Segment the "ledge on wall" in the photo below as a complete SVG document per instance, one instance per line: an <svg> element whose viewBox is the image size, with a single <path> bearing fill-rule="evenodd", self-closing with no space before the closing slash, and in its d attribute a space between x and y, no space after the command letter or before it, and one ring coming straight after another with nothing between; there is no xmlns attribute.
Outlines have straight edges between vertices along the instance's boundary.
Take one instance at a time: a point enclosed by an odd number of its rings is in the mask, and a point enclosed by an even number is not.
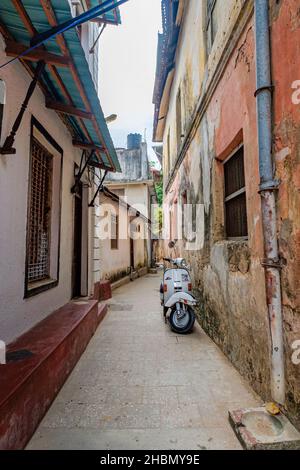
<svg viewBox="0 0 300 470"><path fill-rule="evenodd" d="M107 305L98 305L97 301L81 301L73 301L60 308L8 346L7 359L7 365L0 365L0 450L19 450L24 448L70 373L81 356L107 311Z"/></svg>

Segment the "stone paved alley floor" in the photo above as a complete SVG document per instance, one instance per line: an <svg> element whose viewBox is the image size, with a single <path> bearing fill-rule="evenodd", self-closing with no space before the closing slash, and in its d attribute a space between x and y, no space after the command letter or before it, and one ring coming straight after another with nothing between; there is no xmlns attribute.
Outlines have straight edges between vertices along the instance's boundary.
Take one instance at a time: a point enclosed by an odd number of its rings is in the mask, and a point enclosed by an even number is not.
<svg viewBox="0 0 300 470"><path fill-rule="evenodd" d="M261 404L237 372L220 351L198 326L191 336L176 336L163 321L159 299L160 276L149 275L116 290L110 304L110 311L101 325L27 447L29 449L128 449L163 450L204 449L241 449L239 444L228 422L228 410Z"/></svg>

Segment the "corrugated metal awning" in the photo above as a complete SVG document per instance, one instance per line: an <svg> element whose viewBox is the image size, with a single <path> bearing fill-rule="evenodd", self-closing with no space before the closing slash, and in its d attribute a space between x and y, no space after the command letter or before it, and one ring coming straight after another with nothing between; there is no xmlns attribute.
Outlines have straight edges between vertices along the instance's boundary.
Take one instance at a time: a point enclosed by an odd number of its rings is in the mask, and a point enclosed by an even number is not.
<svg viewBox="0 0 300 470"><path fill-rule="evenodd" d="M121 19L120 12L118 8L117 8L113 10L99 17L98 16L99 23L105 23L118 25L121 24ZM88 8L97 6L98 4L102 4L104 0L87 0L87 4ZM113 0L113 3L116 3L117 0Z"/></svg>
<svg viewBox="0 0 300 470"><path fill-rule="evenodd" d="M94 146L102 163L102 167L110 171L121 171L117 155L106 123L84 51L81 45L78 29L74 28L44 43L44 50L54 55L53 57L64 58L63 63L52 63L49 59L40 84L47 98L68 108L83 111L80 116L69 113L64 113L63 118L71 132L76 144L83 144L90 148ZM1 0L0 9L0 31L3 35L7 43L13 43L13 47L28 46L32 37L72 18L69 2L65 0ZM36 67L36 61L32 60L29 62L22 59L28 70L33 74ZM99 0L89 0L97 5Z"/></svg>

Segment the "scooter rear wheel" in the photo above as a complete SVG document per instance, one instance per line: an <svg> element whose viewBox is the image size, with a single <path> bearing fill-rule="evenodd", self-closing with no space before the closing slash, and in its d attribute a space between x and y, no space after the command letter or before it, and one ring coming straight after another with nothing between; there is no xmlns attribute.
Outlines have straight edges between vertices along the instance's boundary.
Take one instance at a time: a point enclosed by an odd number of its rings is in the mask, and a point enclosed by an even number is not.
<svg viewBox="0 0 300 470"><path fill-rule="evenodd" d="M193 328L195 321L195 314L193 310L189 307L187 307L184 311L185 312L184 316L180 318L178 317L178 313L176 309L176 307L174 307L171 312L169 319L170 325L172 330L177 333L180 334L187 334L191 332ZM182 308L182 312L183 314L183 309Z"/></svg>

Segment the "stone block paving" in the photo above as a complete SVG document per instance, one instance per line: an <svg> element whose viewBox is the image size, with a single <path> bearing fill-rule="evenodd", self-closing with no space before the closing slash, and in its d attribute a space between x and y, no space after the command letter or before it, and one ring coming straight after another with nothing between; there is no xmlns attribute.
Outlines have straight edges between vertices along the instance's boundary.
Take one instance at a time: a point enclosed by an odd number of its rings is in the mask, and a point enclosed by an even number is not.
<svg viewBox="0 0 300 470"><path fill-rule="evenodd" d="M172 450L237 449L241 448L228 422L228 410L259 406L259 400L220 350L197 325L194 332L187 336L177 336L164 324L159 299L159 275L148 275L115 291L109 312L28 445L27 449L74 449L123 450L127 449Z"/></svg>

